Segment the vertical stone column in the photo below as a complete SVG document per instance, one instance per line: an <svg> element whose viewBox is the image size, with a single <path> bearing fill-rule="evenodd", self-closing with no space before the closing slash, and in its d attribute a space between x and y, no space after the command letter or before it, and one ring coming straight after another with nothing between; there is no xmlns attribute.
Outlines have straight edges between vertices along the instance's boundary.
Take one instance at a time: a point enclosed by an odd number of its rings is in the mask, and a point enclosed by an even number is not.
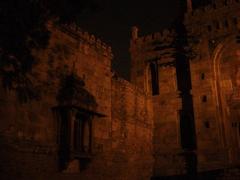
<svg viewBox="0 0 240 180"><path fill-rule="evenodd" d="M192 0L187 0L187 12L192 12Z"/></svg>
<svg viewBox="0 0 240 180"><path fill-rule="evenodd" d="M88 122L89 124L88 123L89 131L89 140L88 144L89 142L89 148L88 146L89 150L88 150L90 154L92 151L92 118L91 116Z"/></svg>
<svg viewBox="0 0 240 180"><path fill-rule="evenodd" d="M72 109L69 111L69 123L68 121L69 125L69 138L70 152L73 152L74 150L74 122L76 119L76 111Z"/></svg>
<svg viewBox="0 0 240 180"><path fill-rule="evenodd" d="M81 123L80 128L81 126L80 133L80 148L81 152L84 152L85 151L84 144L84 135L85 127L84 129L85 125L85 120L83 119L81 119L80 122Z"/></svg>
<svg viewBox="0 0 240 180"><path fill-rule="evenodd" d="M135 26L133 26L132 29L132 40L136 40L138 37L138 28Z"/></svg>

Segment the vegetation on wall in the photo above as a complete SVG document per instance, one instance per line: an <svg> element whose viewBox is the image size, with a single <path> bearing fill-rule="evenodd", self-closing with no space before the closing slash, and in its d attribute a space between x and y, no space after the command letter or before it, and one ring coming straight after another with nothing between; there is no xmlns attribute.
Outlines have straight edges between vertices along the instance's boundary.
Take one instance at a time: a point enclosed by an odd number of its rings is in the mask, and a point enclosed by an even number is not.
<svg viewBox="0 0 240 180"><path fill-rule="evenodd" d="M50 34L46 26L47 22L50 20L61 25L62 23L66 24L74 22L81 22L81 19L90 12L96 11L97 6L94 0L87 1L69 0L1 0L0 3L0 74L3 86L11 90L16 90L21 100L33 99L37 97L36 90L33 86L30 76L32 76L31 71L33 67L38 61L31 54L32 49L43 49L47 47Z"/></svg>

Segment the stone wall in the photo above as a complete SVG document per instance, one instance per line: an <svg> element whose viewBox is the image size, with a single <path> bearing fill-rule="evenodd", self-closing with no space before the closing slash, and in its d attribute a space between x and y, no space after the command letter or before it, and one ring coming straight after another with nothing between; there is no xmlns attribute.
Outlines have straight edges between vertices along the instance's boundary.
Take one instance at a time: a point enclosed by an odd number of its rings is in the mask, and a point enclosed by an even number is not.
<svg viewBox="0 0 240 180"><path fill-rule="evenodd" d="M166 67L159 67L159 95L152 96L154 115L154 156L155 154L154 174L156 177L161 176L168 176L180 174L184 173L185 164L184 157L180 155L182 154L181 141L180 116L179 112L182 108L181 99L179 96L179 93L177 89L176 70L174 66L168 66Z"/></svg>
<svg viewBox="0 0 240 180"><path fill-rule="evenodd" d="M176 49L173 45L176 37L176 32L172 29L166 29L160 32L144 36L139 36L136 34L138 29L133 27L133 35L130 46L130 50L132 62L131 71L131 82L140 88L144 89L151 97L153 105L153 122L154 126L153 133L153 146L154 160L153 177L177 175L185 173L185 161L182 155L180 128L180 116L179 112L182 108L182 104L178 89L177 78L177 74L175 64L175 57ZM151 68L154 64L155 69ZM156 74L155 79L153 74Z"/></svg>
<svg viewBox="0 0 240 180"><path fill-rule="evenodd" d="M199 35L204 34L204 36L209 38L213 38L217 36L223 36L231 33L232 32L236 32L239 27L240 20L239 18L239 14L240 2L237 0L227 0L225 1L220 1L211 3L210 5L199 8L193 11L191 11L185 14L185 23L190 33L196 35L195 37L196 39Z"/></svg>
<svg viewBox="0 0 240 180"><path fill-rule="evenodd" d="M152 108L151 99L145 95L145 93L140 90L133 85L126 81L115 76L112 81L112 146L114 153L115 151L116 156L115 158L121 161L125 160L127 163L122 162L122 167L117 170L125 174L125 176L123 179L149 179L152 175L153 156L152 151L153 115ZM123 156L119 156L118 153L121 155Z"/></svg>
<svg viewBox="0 0 240 180"><path fill-rule="evenodd" d="M236 106L233 111L231 106L233 99L230 98L231 94L233 95L234 84L233 75L236 71L235 69L239 66L238 61L237 49L239 48L236 42L236 38L239 28L239 10L240 6L239 1L217 1L205 7L202 7L186 14L185 21L186 28L188 32L190 45L195 55L191 60L190 65L191 70L192 88L196 129L197 133L198 157L198 167L199 171L203 171L223 168L227 166L235 164L239 164L239 158L236 154L239 150L239 136L235 129L238 127L237 117L233 118L239 110Z"/></svg>
<svg viewBox="0 0 240 180"><path fill-rule="evenodd" d="M240 138L239 134L236 130L239 126L239 102L236 94L238 88L233 77L237 77L239 64L239 45L236 44L236 38L239 32L239 12L240 5L239 1L213 1L210 5L194 9L189 9L185 15L184 24L186 28L189 45L191 52L187 55L190 59L190 84L191 94L193 98L193 104L196 133L197 155L197 165L198 171L206 171L223 168L227 166L239 164L239 159L238 155ZM177 79L176 66L176 59L173 58L176 51L173 45L177 34L173 31L165 30L160 33L156 33L141 37L138 34L138 29L134 27L132 33L132 38L130 44L130 49L132 61L131 72L131 82L144 89L150 94L152 94L154 121L153 142L155 162L154 167L154 176L164 176L178 174L183 174L186 163L182 155L184 151L183 142L183 132L190 131L187 127L181 128L181 122L186 121L180 116L182 107L180 105L185 103L181 97L182 93L177 85ZM157 70L157 80L159 87L159 93L152 93L152 85L155 81L151 79L151 64L156 64ZM186 137L186 141L192 138Z"/></svg>
<svg viewBox="0 0 240 180"><path fill-rule="evenodd" d="M0 169L0 179L37 179L41 180L50 179L126 179L150 179L152 170L152 115L151 102L144 93L134 87L126 81L119 79L112 79L111 64L112 55L111 49L93 36L83 32L76 27L66 26L56 27L49 23L49 28L52 34L50 40L48 48L43 50L32 51L37 60L37 64L33 68L31 79L35 86L39 91L39 98L24 102L20 102L14 91L8 90L1 88L0 99L0 114L1 118L0 137L0 152L1 156ZM75 74L83 80L85 84L84 88L95 98L97 105L96 113L101 114L101 117L95 116L92 120L93 124L92 141L92 152L89 162L84 164L76 159L68 161L67 168L63 171L59 171L59 143L58 120L55 113L53 112L53 108L59 105L56 98L60 87L61 78L72 73Z"/></svg>

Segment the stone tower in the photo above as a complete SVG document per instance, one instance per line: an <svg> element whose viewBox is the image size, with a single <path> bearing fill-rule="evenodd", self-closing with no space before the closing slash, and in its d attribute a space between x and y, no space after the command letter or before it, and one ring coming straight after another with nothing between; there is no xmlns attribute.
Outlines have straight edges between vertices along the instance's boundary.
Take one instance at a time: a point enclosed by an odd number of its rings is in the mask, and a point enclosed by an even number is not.
<svg viewBox="0 0 240 180"><path fill-rule="evenodd" d="M189 41L192 51L195 55L190 61L192 85L192 90L194 111L197 133L198 171L213 169L218 169L229 165L236 165L240 161L239 150L240 145L239 100L239 88L240 46L236 42L236 37L240 29L240 0L215 0L206 6L199 8L185 14L185 26L188 32Z"/></svg>
<svg viewBox="0 0 240 180"><path fill-rule="evenodd" d="M165 176L191 173L221 169L227 166L238 164L240 159L239 155L240 139L240 112L239 108L240 102L240 97L239 93L240 89L239 77L240 67L240 45L236 43L240 28L240 0L220 0L212 1L206 5L208 1L203 1L197 9L191 0L186 0L184 5L185 9L185 15L179 18L178 24L174 30L165 30L159 33L140 37L136 26L132 30L132 36L130 50L132 62L131 71L131 82L143 89L152 95L154 118L154 133L153 142L155 163L153 168L154 170L154 176Z"/></svg>
<svg viewBox="0 0 240 180"><path fill-rule="evenodd" d="M154 164L154 176L167 176L179 174L183 174L185 170L185 165L181 162L185 162L184 157L182 154L183 150L181 143L181 138L180 119L182 107L182 101L178 87L176 65L176 48L174 44L176 37L176 32L173 30L165 30L161 32L142 37L139 37L137 32L138 30L135 26L132 30L132 35L130 51L132 60L131 73L131 82L148 92L148 94L152 95L154 119L154 123L153 142L155 163Z"/></svg>

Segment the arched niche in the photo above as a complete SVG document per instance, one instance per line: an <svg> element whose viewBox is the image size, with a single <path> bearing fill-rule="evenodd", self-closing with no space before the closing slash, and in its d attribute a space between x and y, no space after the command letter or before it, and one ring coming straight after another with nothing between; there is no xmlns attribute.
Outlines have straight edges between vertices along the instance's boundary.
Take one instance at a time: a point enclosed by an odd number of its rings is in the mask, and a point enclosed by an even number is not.
<svg viewBox="0 0 240 180"><path fill-rule="evenodd" d="M222 143L223 147L229 149L229 158L231 162L236 158L233 151L236 151L240 146L240 44L237 44L235 38L234 38L229 38L224 41L217 46L213 54L213 89L215 97L216 102L217 114L219 125L220 134L222 138Z"/></svg>

